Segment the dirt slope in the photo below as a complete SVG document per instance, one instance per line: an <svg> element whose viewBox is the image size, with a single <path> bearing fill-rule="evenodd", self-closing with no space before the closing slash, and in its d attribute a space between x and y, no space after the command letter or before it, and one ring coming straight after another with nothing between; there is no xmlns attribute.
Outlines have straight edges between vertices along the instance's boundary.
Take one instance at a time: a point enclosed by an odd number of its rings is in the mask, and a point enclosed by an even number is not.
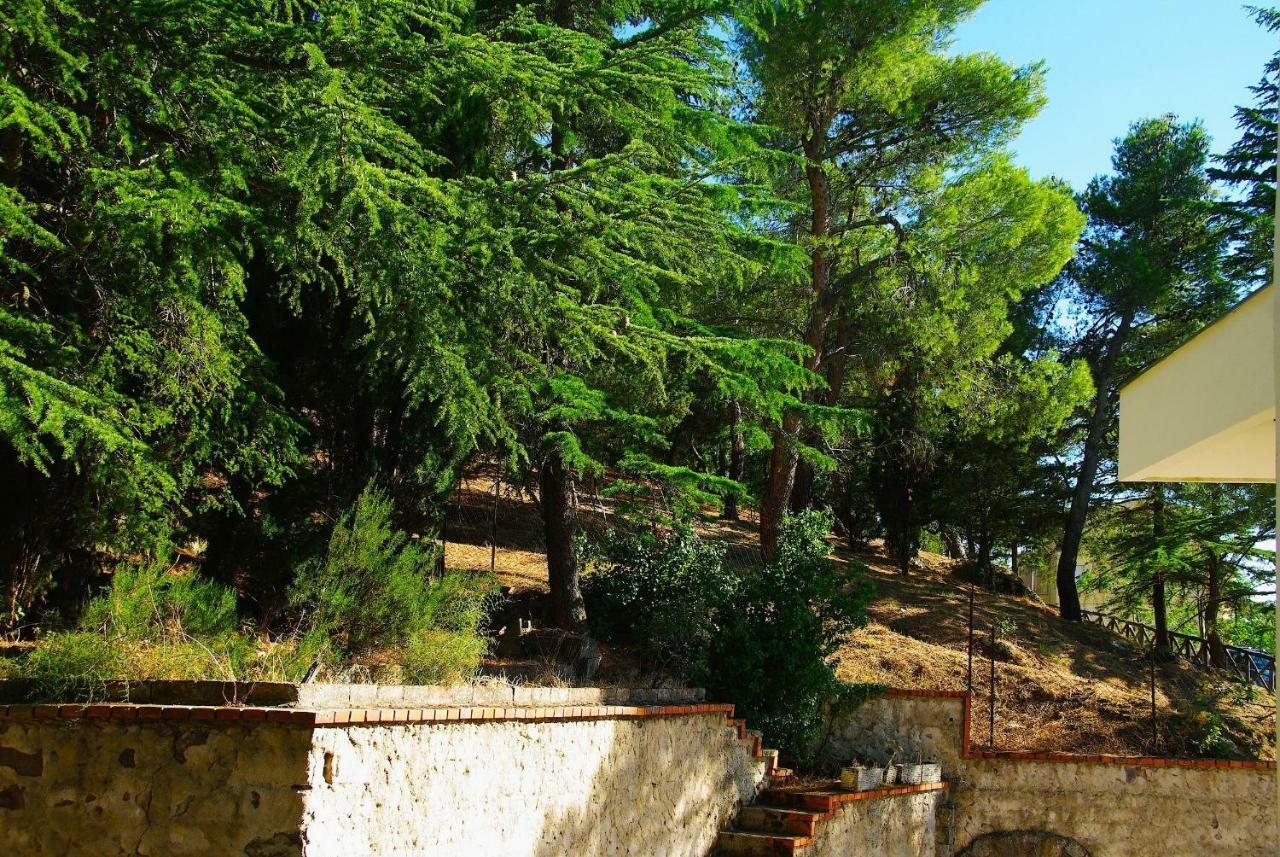
<svg viewBox="0 0 1280 857"><path fill-rule="evenodd" d="M1274 759L1275 701L1271 693L1244 690L1239 683L1177 661L1156 668L1156 719L1152 733L1150 660L1101 627L1061 622L1056 611L1035 600L979 591L974 592L976 641L973 668L973 742L986 745L989 739L990 648L987 643L993 620L997 626L995 747L1006 749L1121 754L1149 754ZM878 552L852 555L837 551L839 562L864 562L879 591L869 611L869 626L854 635L838 656L840 677L857 682L879 682L900 687L966 689L968 670L968 586L953 576L952 562L936 555L922 554L921 569L904 578Z"/></svg>
<svg viewBox="0 0 1280 857"><path fill-rule="evenodd" d="M973 665L973 742L986 745L989 735L990 650L986 643L993 620L998 627L995 744L999 749L1242 758L1274 758L1275 697L1178 661L1156 668L1156 722L1153 733L1149 660L1100 627L1061 622L1055 610L1031 599L991 594L980 589L975 593L975 626L978 632ZM881 683L901 688L966 689L968 681L968 585L954 576L953 562L937 555L921 554L920 568L904 578L876 551L854 553L838 547L834 558L855 573L863 567L879 588L865 629L853 634L838 656L838 673L848 681ZM494 526L492 479L471 479L449 523L446 561L450 568L488 571L493 560L499 583L524 598L546 590L545 560L536 505L530 497L504 491ZM701 528L706 536L729 544L728 562L748 567L755 559L755 522L727 524L708 515ZM625 651L603 651L602 680L619 684L645 683ZM608 517L604 505L579 500L586 514ZM542 675L554 681L554 671L543 664ZM489 666L499 670L508 665L496 658ZM499 547L491 553L490 538L495 536Z"/></svg>

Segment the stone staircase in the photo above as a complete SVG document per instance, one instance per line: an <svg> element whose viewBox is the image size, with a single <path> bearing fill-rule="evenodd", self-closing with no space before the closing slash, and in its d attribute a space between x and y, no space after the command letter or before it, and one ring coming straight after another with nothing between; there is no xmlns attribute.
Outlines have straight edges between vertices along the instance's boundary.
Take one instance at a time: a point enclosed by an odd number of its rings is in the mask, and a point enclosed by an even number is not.
<svg viewBox="0 0 1280 857"><path fill-rule="evenodd" d="M781 787L790 782L794 775L792 770L778 767L779 750L763 748L763 736L759 731L748 729L745 720L729 718L728 727L733 730L739 740L747 743L752 757L763 761L765 781L768 787Z"/></svg>
<svg viewBox="0 0 1280 857"><path fill-rule="evenodd" d="M929 783L855 792L841 789L838 782L796 785L793 771L777 766L778 750L763 749L761 733L747 728L745 721L730 719L729 724L740 740L749 741L752 756L764 760L766 787L757 795L756 803L743 807L729 828L720 832L713 855L724 857L791 857L813 844L823 824L833 818L845 803L921 793L945 789L947 783Z"/></svg>

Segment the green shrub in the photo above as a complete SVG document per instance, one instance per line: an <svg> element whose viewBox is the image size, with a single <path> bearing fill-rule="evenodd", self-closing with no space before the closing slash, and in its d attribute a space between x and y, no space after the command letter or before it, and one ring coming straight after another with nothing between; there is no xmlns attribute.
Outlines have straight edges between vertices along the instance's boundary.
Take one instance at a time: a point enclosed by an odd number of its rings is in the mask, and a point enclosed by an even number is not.
<svg viewBox="0 0 1280 857"><path fill-rule="evenodd" d="M76 631L49 634L21 660L15 662L14 677L32 682L29 697L34 700L92 700L102 698L106 682L126 675L128 660L124 649L117 642L97 633Z"/></svg>
<svg viewBox="0 0 1280 857"><path fill-rule="evenodd" d="M830 659L852 630L865 624L865 607L871 596L871 585L861 574L841 571L830 561L827 540L831 519L826 513L808 512L786 520L774 559L762 567L736 574L723 568L723 554L700 540L686 527L661 540L649 535L611 538L602 547L602 566L587 578L583 587L594 629L601 638L638 645L649 660L705 688L713 698L732 701L740 714L765 731L796 764L808 763L821 736L826 705L854 701L864 695L862 689L843 684L836 678Z"/></svg>
<svg viewBox="0 0 1280 857"><path fill-rule="evenodd" d="M320 634L292 635L273 641L247 633L237 619L234 590L188 571L177 572L156 563L118 566L106 591L85 604L77 631L48 634L24 657L14 660L8 670L10 677L30 682L29 697L34 700L91 700L103 697L107 680L204 679L264 681L297 681L315 661L327 658L328 638Z"/></svg>
<svg viewBox="0 0 1280 857"><path fill-rule="evenodd" d="M189 572L173 573L161 563L151 562L134 565L121 565L114 572L110 586L104 594L89 601L81 615L80 626L82 630L99 632L118 639L158 641L162 639L217 636L237 633L239 624L235 593L231 588Z"/></svg>
<svg viewBox="0 0 1280 857"><path fill-rule="evenodd" d="M716 635L722 634L727 615L734 610L742 580L724 568L722 547L700 540L690 526L681 524L662 539L649 530L637 535L607 534L600 546L592 546L587 555L600 552L602 570L586 576L583 586L593 632L602 639L636 646L645 671L687 677L705 675L710 669L709 659L715 650Z"/></svg>
<svg viewBox="0 0 1280 857"><path fill-rule="evenodd" d="M408 681L420 681L413 676L454 680L475 672L486 645L481 633L487 597L487 584L475 575L433 574L438 556L438 547L413 541L392 525L392 501L371 485L335 525L325 557L302 568L289 595L305 626L328 636L343 655L357 657L377 648L399 648L398 658ZM442 650L434 656L427 649L438 644Z"/></svg>
<svg viewBox="0 0 1280 857"><path fill-rule="evenodd" d="M474 632L433 629L424 629L414 634L400 651L397 662L401 669L403 681L410 684L454 684L474 675L486 650L486 641Z"/></svg>

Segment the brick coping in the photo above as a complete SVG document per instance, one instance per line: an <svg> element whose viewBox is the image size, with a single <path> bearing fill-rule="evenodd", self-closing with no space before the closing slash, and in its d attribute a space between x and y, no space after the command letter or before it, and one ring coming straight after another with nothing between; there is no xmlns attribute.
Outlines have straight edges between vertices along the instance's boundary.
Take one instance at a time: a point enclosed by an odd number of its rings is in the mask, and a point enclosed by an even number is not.
<svg viewBox="0 0 1280 857"><path fill-rule="evenodd" d="M550 722L708 715L730 718L735 708L728 704L699 704L656 706L607 705L498 707L466 706L397 708L302 709L271 707L196 706L117 703L95 704L0 705L0 720L59 720L104 719L129 722L145 721L206 722L221 724L271 723L306 727L395 724L519 721Z"/></svg>
<svg viewBox="0 0 1280 857"><path fill-rule="evenodd" d="M850 791L838 788L815 790L799 790L797 794L818 796L838 805L857 801L948 790L950 783L943 781L907 785L887 786L883 788L860 791Z"/></svg>

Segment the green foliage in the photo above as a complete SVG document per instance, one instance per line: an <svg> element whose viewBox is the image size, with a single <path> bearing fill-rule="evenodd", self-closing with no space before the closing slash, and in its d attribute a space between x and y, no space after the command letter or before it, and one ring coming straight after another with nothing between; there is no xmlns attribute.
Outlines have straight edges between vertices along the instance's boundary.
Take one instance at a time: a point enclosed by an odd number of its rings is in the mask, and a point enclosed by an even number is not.
<svg viewBox="0 0 1280 857"><path fill-rule="evenodd" d="M384 492L370 484L334 525L326 556L299 570L290 598L305 628L328 639L342 656L362 656L380 648L396 650L407 680L449 682L473 675L487 646L481 632L488 592L481 580L459 574L435 575L439 546L412 540L392 524L393 503Z"/></svg>
<svg viewBox="0 0 1280 857"><path fill-rule="evenodd" d="M234 590L185 570L176 570L155 562L118 566L106 591L86 603L78 629L44 635L32 651L12 664L12 677L28 681L31 699L55 701L102 699L108 681L131 681L152 679L297 681L315 661L327 658L328 639L314 634L287 636L277 640L255 637L237 618Z"/></svg>
<svg viewBox="0 0 1280 857"><path fill-rule="evenodd" d="M713 697L733 701L739 712L768 734L793 760L809 761L820 737L826 705L856 694L836 679L830 660L851 631L863 625L871 584L858 574L840 570L829 558L830 515L809 512L787 520L773 561L741 574L724 569L722 550L699 539L688 527L679 527L662 539L650 533L631 537L614 536L604 546L599 569L587 577L584 591L596 631L602 638L638 645L647 662L705 687Z"/></svg>
<svg viewBox="0 0 1280 857"><path fill-rule="evenodd" d="M239 627L235 594L230 588L190 573L170 573L163 563L151 562L135 565L122 565L114 571L109 589L86 605L80 620L81 628L121 640L152 640L167 636L205 637L234 633Z"/></svg>
<svg viewBox="0 0 1280 857"><path fill-rule="evenodd" d="M1221 216L1232 237L1233 251L1227 261L1227 270L1235 281L1261 287L1273 281L1276 194L1277 106L1280 101L1280 49L1267 61L1263 76L1250 90L1254 97L1253 105L1236 107L1235 116L1241 137L1223 154L1215 158L1217 166L1209 171L1210 178L1228 185L1235 193L1219 204ZM1280 8L1251 8L1258 24L1270 33L1280 33Z"/></svg>
<svg viewBox="0 0 1280 857"><path fill-rule="evenodd" d="M14 664L12 678L32 682L33 688L29 694L33 700L64 701L101 699L108 681L121 679L129 668L126 652L116 641L95 632L51 632L36 648Z"/></svg>
<svg viewBox="0 0 1280 857"><path fill-rule="evenodd" d="M688 524L677 524L672 531L659 537L652 529L633 536L610 530L601 544L589 546L589 554L597 551L599 568L587 577L583 585L594 632L602 638L637 647L645 670L682 677L707 676L712 670L712 660L719 656L722 635L737 601L741 582L737 575L724 567L724 548L699 538Z"/></svg>

